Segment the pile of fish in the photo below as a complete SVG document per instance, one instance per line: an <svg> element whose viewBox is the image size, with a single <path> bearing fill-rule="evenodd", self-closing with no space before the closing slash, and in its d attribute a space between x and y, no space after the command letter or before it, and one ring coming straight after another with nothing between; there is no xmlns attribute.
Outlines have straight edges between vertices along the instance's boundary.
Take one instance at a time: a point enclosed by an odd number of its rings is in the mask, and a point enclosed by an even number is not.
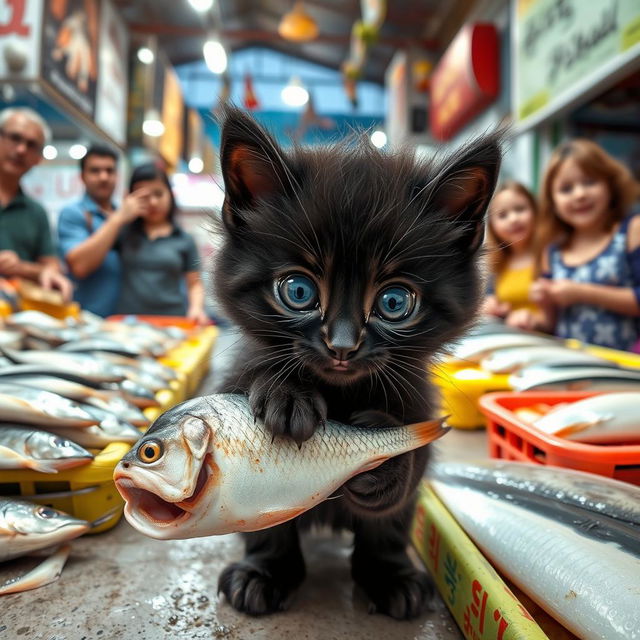
<svg viewBox="0 0 640 640"><path fill-rule="evenodd" d="M433 489L458 522L493 564L525 593L570 631L583 640L639 640L640 634L640 487L577 471L522 463L489 461L472 465L448 463L435 465L432 474Z"/></svg>
<svg viewBox="0 0 640 640"><path fill-rule="evenodd" d="M83 448L103 448L111 442L135 443L140 435L138 428L149 424L141 409L158 405L155 394L176 378L176 372L155 360L186 336L178 329L162 330L143 323L106 322L87 313L80 321L62 321L36 311L25 311L8 316L0 333L20 334L22 349L13 348L0 339L0 469L28 468L51 473L90 462L93 456Z"/></svg>
<svg viewBox="0 0 640 640"><path fill-rule="evenodd" d="M542 432L571 440L597 444L611 444L640 443L640 392L613 392L600 394L581 400L560 406L553 407L546 413L532 420L532 424Z"/></svg>
<svg viewBox="0 0 640 640"><path fill-rule="evenodd" d="M329 421L299 448L291 438L274 436L252 415L245 395L221 394L197 398L175 406L157 419L137 445L121 459L114 472L116 486L126 502L124 515L136 529L153 538L166 539L187 538L264 529L292 519L320 503L353 476L376 467L389 458L422 446L446 433L441 420L420 423L403 427L368 429Z"/></svg>
<svg viewBox="0 0 640 640"><path fill-rule="evenodd" d="M585 349L570 348L562 341L553 337L514 329L494 320L481 322L470 332L453 346L447 355L447 360L452 363L477 367L494 374L509 374L509 385L515 391L537 390L596 390L607 391L640 390L640 368L625 367L594 354Z"/></svg>
<svg viewBox="0 0 640 640"><path fill-rule="evenodd" d="M136 443L142 434L139 428L148 426L149 422L142 410L147 407L158 406L156 391L169 387L177 372L155 360L187 337L179 328L160 329L145 323L131 322L109 322L85 312L79 320L59 320L37 311L24 311L0 320L0 471L26 469L49 474L91 463L94 458L93 451L114 442ZM91 525L50 508L8 497L0 499L0 562L42 548L58 544L84 533ZM61 570L69 550L62 548L33 572L9 586L0 587L0 594L24 590L55 579ZM39 494L28 498L45 500L55 494ZM70 491L54 495L58 497L78 493Z"/></svg>

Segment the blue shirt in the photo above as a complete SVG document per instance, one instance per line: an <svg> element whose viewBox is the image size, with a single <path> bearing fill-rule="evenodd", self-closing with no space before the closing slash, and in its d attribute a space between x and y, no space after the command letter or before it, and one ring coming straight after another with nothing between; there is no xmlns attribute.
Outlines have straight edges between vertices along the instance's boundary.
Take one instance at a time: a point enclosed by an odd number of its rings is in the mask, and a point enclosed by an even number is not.
<svg viewBox="0 0 640 640"><path fill-rule="evenodd" d="M549 250L550 274L545 274L553 279L569 279L574 281L609 286L616 286L636 289L638 282L631 257L627 250L627 232L630 218L626 217L621 223L617 231L602 252L591 260L579 266L569 266L564 263L560 248L556 245L552 245ZM587 343L622 350L630 350L639 336L636 318L616 313L596 305L576 304L559 310L555 333L561 338L574 338Z"/></svg>
<svg viewBox="0 0 640 640"><path fill-rule="evenodd" d="M94 272L85 278L79 279L72 277L76 284L74 299L85 309L104 317L115 313L115 307L120 293L121 279L121 264L118 250L114 247L107 253L103 262ZM106 217L104 213L93 199L86 194L81 200L65 207L60 213L58 221L58 241L61 255L65 260L68 252L86 240L105 223ZM88 218L87 212L90 214L91 225Z"/></svg>

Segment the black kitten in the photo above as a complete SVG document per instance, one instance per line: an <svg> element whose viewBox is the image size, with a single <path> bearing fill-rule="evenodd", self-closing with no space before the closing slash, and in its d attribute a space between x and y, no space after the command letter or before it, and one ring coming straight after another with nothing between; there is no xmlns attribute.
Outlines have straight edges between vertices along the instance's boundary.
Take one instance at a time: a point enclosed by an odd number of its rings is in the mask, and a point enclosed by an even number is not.
<svg viewBox="0 0 640 640"><path fill-rule="evenodd" d="M408 424L434 417L434 395L424 372L431 356L447 342L458 336L473 318L480 294L475 259L483 238L483 217L493 191L501 158L498 134L477 139L436 165L416 162L410 154L383 155L364 139L322 149L282 151L271 136L241 111L229 108L224 115L221 155L226 197L222 210L226 237L217 262L216 282L223 306L243 332L242 352L221 391L247 393L253 410L274 434L284 434L303 444L327 418L367 426ZM406 551L417 486L425 470L429 452L426 447L392 459L372 471L354 477L337 492L338 497L283 525L246 535L246 558L225 568L218 585L235 609L256 615L280 610L304 578L305 568L298 537L298 530L320 522L355 532L351 574L369 598L373 609L403 620L421 614L434 592L429 577L412 566Z"/></svg>

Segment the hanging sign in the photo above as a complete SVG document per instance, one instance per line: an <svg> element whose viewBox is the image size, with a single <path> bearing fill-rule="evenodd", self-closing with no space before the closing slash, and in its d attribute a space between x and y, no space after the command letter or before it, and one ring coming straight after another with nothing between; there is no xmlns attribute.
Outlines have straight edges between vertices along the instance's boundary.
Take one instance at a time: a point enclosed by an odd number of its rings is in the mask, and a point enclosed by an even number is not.
<svg viewBox="0 0 640 640"><path fill-rule="evenodd" d="M448 140L467 123L475 117L495 99L499 92L499 63L498 36L494 24L469 24L464 26L455 38L441 59L432 75L430 91L430 126L433 137L440 141Z"/></svg>

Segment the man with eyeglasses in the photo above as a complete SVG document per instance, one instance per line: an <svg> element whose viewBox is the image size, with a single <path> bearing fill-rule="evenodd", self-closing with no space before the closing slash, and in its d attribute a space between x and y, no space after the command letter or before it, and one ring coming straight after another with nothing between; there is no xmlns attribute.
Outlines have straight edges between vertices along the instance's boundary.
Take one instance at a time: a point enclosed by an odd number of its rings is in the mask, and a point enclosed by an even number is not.
<svg viewBox="0 0 640 640"><path fill-rule="evenodd" d="M41 161L44 144L50 137L49 127L38 114L28 108L8 108L0 112L0 275L25 278L37 281L46 289L58 289L65 301L70 301L73 287L71 281L62 274L59 261L56 254L46 212L43 207L23 192L20 185L21 178L33 167Z"/></svg>

